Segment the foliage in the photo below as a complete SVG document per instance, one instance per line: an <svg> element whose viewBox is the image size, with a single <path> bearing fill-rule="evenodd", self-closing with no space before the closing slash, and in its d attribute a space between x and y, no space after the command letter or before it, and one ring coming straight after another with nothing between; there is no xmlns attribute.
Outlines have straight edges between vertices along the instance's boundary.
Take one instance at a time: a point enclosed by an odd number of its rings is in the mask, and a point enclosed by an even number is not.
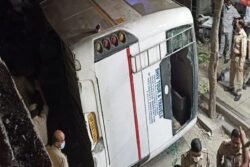
<svg viewBox="0 0 250 167"><path fill-rule="evenodd" d="M199 64L208 64L209 62L209 55L208 54L204 52L200 52L199 54L198 52L198 60Z"/></svg>
<svg viewBox="0 0 250 167"><path fill-rule="evenodd" d="M204 94L208 92L209 90L209 86L208 82L203 81L199 83L199 92L200 94Z"/></svg>

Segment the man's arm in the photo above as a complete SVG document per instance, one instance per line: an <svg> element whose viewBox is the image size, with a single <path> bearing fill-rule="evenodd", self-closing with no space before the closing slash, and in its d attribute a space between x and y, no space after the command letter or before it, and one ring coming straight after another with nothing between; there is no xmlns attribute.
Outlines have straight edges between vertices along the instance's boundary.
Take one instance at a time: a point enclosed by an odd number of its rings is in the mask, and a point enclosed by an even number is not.
<svg viewBox="0 0 250 167"><path fill-rule="evenodd" d="M247 45L248 49L248 61L250 61L250 34L247 40L248 46Z"/></svg>
<svg viewBox="0 0 250 167"><path fill-rule="evenodd" d="M233 17L236 18L240 18L241 17L239 13L235 7L234 8Z"/></svg>
<svg viewBox="0 0 250 167"><path fill-rule="evenodd" d="M222 157L223 159L222 149L224 144L222 142L217 152L217 167L222 167Z"/></svg>
<svg viewBox="0 0 250 167"><path fill-rule="evenodd" d="M211 166L210 165L210 163L209 154L207 152L207 167Z"/></svg>
<svg viewBox="0 0 250 167"><path fill-rule="evenodd" d="M243 37L241 43L241 52L243 60L244 62L246 57L247 51L247 37Z"/></svg>
<svg viewBox="0 0 250 167"><path fill-rule="evenodd" d="M243 153L242 155L242 159L243 159L241 166L239 167L248 167L249 163L249 153L247 148L245 147L242 148ZM243 147L244 146L247 141L246 135L242 128L240 126L240 136Z"/></svg>

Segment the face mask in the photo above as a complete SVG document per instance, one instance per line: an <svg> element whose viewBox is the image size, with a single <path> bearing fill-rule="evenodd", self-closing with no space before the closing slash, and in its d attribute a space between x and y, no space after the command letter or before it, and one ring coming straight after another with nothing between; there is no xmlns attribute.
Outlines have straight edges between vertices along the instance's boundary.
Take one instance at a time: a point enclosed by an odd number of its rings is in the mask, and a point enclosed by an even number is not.
<svg viewBox="0 0 250 167"><path fill-rule="evenodd" d="M64 149L65 145L65 140L62 144L61 142L60 148L61 150Z"/></svg>
<svg viewBox="0 0 250 167"><path fill-rule="evenodd" d="M230 5L226 5L226 6L229 10L232 6L231 3Z"/></svg>

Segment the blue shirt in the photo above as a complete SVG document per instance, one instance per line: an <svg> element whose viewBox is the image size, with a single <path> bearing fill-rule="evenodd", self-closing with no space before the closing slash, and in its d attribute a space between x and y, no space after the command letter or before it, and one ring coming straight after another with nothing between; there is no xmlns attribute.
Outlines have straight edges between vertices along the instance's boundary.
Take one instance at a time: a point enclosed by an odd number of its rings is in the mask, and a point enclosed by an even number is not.
<svg viewBox="0 0 250 167"><path fill-rule="evenodd" d="M227 33L232 33L233 31L233 22L234 18L239 18L240 16L240 15L234 6L232 6L229 8L225 5L223 5L223 14L221 22L222 22L221 27L222 25L222 32Z"/></svg>

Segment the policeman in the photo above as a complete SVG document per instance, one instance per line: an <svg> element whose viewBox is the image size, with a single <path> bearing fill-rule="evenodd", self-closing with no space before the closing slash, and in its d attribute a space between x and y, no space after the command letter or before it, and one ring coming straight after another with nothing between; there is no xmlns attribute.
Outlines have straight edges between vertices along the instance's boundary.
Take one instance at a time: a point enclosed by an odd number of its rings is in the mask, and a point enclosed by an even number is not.
<svg viewBox="0 0 250 167"><path fill-rule="evenodd" d="M248 50L247 57L245 62L244 73L243 89L246 90L247 86L246 84L248 81L250 77L250 7L248 6L246 7L245 20L245 29L248 37L247 42L248 43L247 50Z"/></svg>
<svg viewBox="0 0 250 167"><path fill-rule="evenodd" d="M247 36L243 28L244 26L244 22L241 20L236 20L235 29L234 39L231 58L230 71L230 84L229 82L230 91L234 91L233 92L235 95L234 101L238 101L241 97L243 84L243 75L245 60L246 56L247 42Z"/></svg>
<svg viewBox="0 0 250 167"><path fill-rule="evenodd" d="M224 63L228 63L230 56L231 52L231 48L233 33L233 22L234 18L239 18L240 16L238 12L234 6L232 4L231 0L225 0L225 2L223 8L221 24L220 31L221 29L220 35L221 33L220 40L220 52L219 50L220 55L224 55ZM225 52L225 56L224 54Z"/></svg>
<svg viewBox="0 0 250 167"><path fill-rule="evenodd" d="M181 159L181 166L184 167L209 167L210 163L207 150L202 150L202 148L201 141L197 138L196 138L192 140L191 145L191 149L184 154L182 154Z"/></svg>
<svg viewBox="0 0 250 167"><path fill-rule="evenodd" d="M222 142L217 152L217 167L240 167L241 161L242 160L241 145L240 131L238 129L234 129L231 133L231 140L226 140ZM224 158L224 161L221 160Z"/></svg>

